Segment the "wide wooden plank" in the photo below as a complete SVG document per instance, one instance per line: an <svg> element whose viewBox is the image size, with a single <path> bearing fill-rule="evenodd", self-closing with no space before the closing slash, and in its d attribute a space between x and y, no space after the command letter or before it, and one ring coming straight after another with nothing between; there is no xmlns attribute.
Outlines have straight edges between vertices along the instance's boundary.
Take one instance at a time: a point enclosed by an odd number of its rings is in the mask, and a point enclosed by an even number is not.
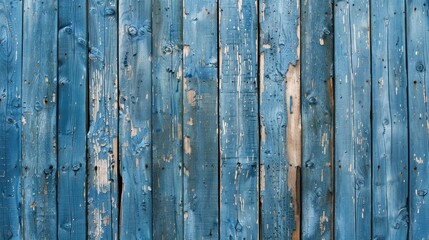
<svg viewBox="0 0 429 240"><path fill-rule="evenodd" d="M183 239L183 168L183 138L182 134L183 116L182 53L183 26L182 22L183 1L167 0L153 1L153 25L157 27L152 30L153 40L152 48L153 54L153 68L152 73L153 83L152 87L153 91L152 127L153 141L153 198L153 239Z"/></svg>
<svg viewBox="0 0 429 240"><path fill-rule="evenodd" d="M219 50L220 68L219 99L220 151L221 155L220 190L220 239L258 239L259 233L258 163L259 153L258 108L257 75L258 68L257 61L258 7L253 0L238 1L234 0L219 0L219 36L220 46Z"/></svg>
<svg viewBox="0 0 429 240"><path fill-rule="evenodd" d="M428 53L429 45L429 23L428 18L429 4L424 0L411 0L406 2L407 42L408 89L409 125L409 205L410 218L409 221L410 226L409 235L410 239L422 239L429 238L429 228L426 226L429 221L429 205L427 199L429 180L428 176L429 174L429 111L427 101L427 94L429 90L429 77L426 73L426 68L429 63L429 57Z"/></svg>
<svg viewBox="0 0 429 240"><path fill-rule="evenodd" d="M218 203L219 199L219 182L218 175L219 171L218 150L218 55L217 34L218 26L217 22L218 12L216 0L184 0L183 23L183 89L183 112L184 170L184 239L218 239L219 235Z"/></svg>
<svg viewBox="0 0 429 240"><path fill-rule="evenodd" d="M301 0L301 37L302 41L301 48L302 52L301 89L302 133L302 189L301 193L302 199L302 239L328 239L333 238L333 184L332 180L333 170L333 136L334 132L333 117L334 108L333 77L333 16L332 1Z"/></svg>
<svg viewBox="0 0 429 240"><path fill-rule="evenodd" d="M373 230L373 238L382 239L406 239L408 235L408 135L407 84L405 28L405 2L400 0L386 0L372 2L371 7L373 13L371 21L372 36L371 40L372 48L372 102L373 114L372 120L373 160L372 164L373 182L372 188L373 194L372 202L373 212L372 226Z"/></svg>
<svg viewBox="0 0 429 240"><path fill-rule="evenodd" d="M119 56L120 72L119 76L120 104L119 134L120 152L120 171L122 178L120 239L150 239L152 235L152 215L151 150L151 61L151 1L121 0L119 4Z"/></svg>
<svg viewBox="0 0 429 240"><path fill-rule="evenodd" d="M23 39L22 108L22 186L23 198L22 209L23 238L28 239L57 239L57 206L56 202L57 194L56 188L57 184L56 178L57 174L57 33L58 27L57 20L58 8L56 0L38 1L24 1L23 26Z"/></svg>
<svg viewBox="0 0 429 240"><path fill-rule="evenodd" d="M117 51L118 29L116 0L90 0L88 13L89 63L89 131L87 135L88 161L88 174L87 198L88 204L87 215L88 227L87 238L92 239L118 239L118 233L118 174L118 103L117 99L118 93L118 72Z"/></svg>
<svg viewBox="0 0 429 240"><path fill-rule="evenodd" d="M300 0L285 1L273 0L260 0L259 4L260 38L259 48L260 68L259 76L260 110L260 158L261 224L261 237L265 239L300 239L300 213L299 187L301 159L301 137L300 84Z"/></svg>
<svg viewBox="0 0 429 240"><path fill-rule="evenodd" d="M58 165L59 169L58 180L58 239L84 239L86 235L86 195L85 191L86 171L86 144L87 122L87 89L88 85L87 76L87 35L86 0L76 0L72 1L64 0L59 0L58 45L58 77L59 81L58 96Z"/></svg>
<svg viewBox="0 0 429 240"><path fill-rule="evenodd" d="M20 163L21 159L21 131L22 127L21 118L21 97L22 31L22 1L15 0L11 1L2 0L0 3L0 70L0 92L0 184L2 193L0 197L0 239L22 239L20 223L21 210L21 179L20 175L21 171Z"/></svg>

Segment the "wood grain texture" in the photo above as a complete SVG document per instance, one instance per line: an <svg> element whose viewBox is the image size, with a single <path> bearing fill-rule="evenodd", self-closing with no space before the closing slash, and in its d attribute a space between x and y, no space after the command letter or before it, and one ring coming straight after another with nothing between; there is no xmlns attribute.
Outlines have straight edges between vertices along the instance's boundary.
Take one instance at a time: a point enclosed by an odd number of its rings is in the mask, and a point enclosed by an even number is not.
<svg viewBox="0 0 429 240"><path fill-rule="evenodd" d="M429 180L428 176L429 172L429 125L427 95L429 88L427 70L427 65L429 62L429 56L427 52L429 47L429 25L428 18L429 4L423 0L411 0L406 2L407 42L408 90L409 124L409 200L410 224L409 239L425 239L429 238L429 228L426 227L429 220L429 205L426 199L428 191Z"/></svg>
<svg viewBox="0 0 429 240"><path fill-rule="evenodd" d="M122 181L120 228L120 239L150 239L152 235L152 193L151 160L152 150L151 127L151 38L151 1L121 0L119 4L119 56L120 72L119 79L120 101L119 139L120 145L120 161Z"/></svg>
<svg viewBox="0 0 429 240"><path fill-rule="evenodd" d="M184 239L183 230L183 138L182 134L183 118L182 50L183 28L182 20L183 6L183 1L167 0L154 1L153 10L153 25L158 27L153 29L153 43L152 47L153 55L153 88L152 130L153 136L153 177L154 181L153 202L153 239Z"/></svg>
<svg viewBox="0 0 429 240"><path fill-rule="evenodd" d="M8 1L2 0L0 3L0 73L0 113L0 184L1 188L0 203L0 239L21 239L22 237L20 222L21 217L21 168L20 164L21 158L21 132L22 128L21 117L21 100L22 48L22 1Z"/></svg>
<svg viewBox="0 0 429 240"><path fill-rule="evenodd" d="M92 239L118 239L118 168L118 62L117 58L118 40L117 4L115 0L90 0L88 16L89 50L89 114L88 150L88 184L87 189L88 212L87 216L88 226L87 238Z"/></svg>
<svg viewBox="0 0 429 240"><path fill-rule="evenodd" d="M220 217L220 239L258 239L259 231L258 165L259 153L258 108L257 75L258 71L257 56L258 13L255 1L249 0L240 1L232 0L219 0L219 38L220 42L219 51L220 66L219 101L220 149L221 156Z"/></svg>
<svg viewBox="0 0 429 240"><path fill-rule="evenodd" d="M301 159L300 72L300 43L299 39L300 29L300 1L259 0L260 41L259 48L260 70L259 74L260 84L260 100L259 104L260 112L260 153L261 237L265 239L300 239L300 213L299 186Z"/></svg>
<svg viewBox="0 0 429 240"><path fill-rule="evenodd" d="M334 130L333 119L334 110L333 73L333 8L333 1L301 0L301 51L302 55L301 86L302 134L302 194L302 239L333 239L333 176L333 134Z"/></svg>
<svg viewBox="0 0 429 240"><path fill-rule="evenodd" d="M219 171L218 134L218 47L217 0L184 0L183 23L183 87L184 91L183 96L183 112L184 170L184 239L219 239L219 210L218 206L219 196L219 182L218 175Z"/></svg>
<svg viewBox="0 0 429 240"><path fill-rule="evenodd" d="M87 88L88 84L87 77L87 25L86 10L87 6L85 0L76 0L72 1L64 0L59 0L58 59L58 77L59 81L58 94L58 164L59 168L57 189L58 193L58 239L84 239L86 235L86 190L85 186L86 176L86 156L87 110Z"/></svg>
<svg viewBox="0 0 429 240"><path fill-rule="evenodd" d="M351 1L336 1L334 15L335 27L334 31L335 65L335 237L341 239L371 239L371 120L370 116L371 106L371 64L370 43L369 0L353 0Z"/></svg>
<svg viewBox="0 0 429 240"><path fill-rule="evenodd" d="M408 145L407 73L406 67L405 8L405 2L400 0L390 1L372 1L371 7L372 11L371 22L372 36L371 40L372 48L372 101L373 115L372 119L373 161L372 169L373 177L373 183L372 187L373 195L372 209L373 213L372 225L373 229L373 238L382 239L406 239L408 235Z"/></svg>

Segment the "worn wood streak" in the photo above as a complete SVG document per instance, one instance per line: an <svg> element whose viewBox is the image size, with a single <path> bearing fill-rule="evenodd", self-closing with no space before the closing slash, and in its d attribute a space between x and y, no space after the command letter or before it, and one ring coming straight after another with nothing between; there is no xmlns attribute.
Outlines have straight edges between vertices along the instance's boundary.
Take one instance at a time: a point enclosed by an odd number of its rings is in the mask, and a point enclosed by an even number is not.
<svg viewBox="0 0 429 240"><path fill-rule="evenodd" d="M333 135L334 127L333 122L334 100L333 85L333 16L332 1L301 0L301 51L302 55L301 86L302 132L302 165L302 217L302 239L333 239L333 184L332 180L333 150Z"/></svg>
<svg viewBox="0 0 429 240"><path fill-rule="evenodd" d="M252 0L237 1L233 0L220 0L219 7L219 38L220 42L219 51L220 65L219 106L221 167L220 220L220 239L258 239L259 234L258 219L259 221L258 176L259 140L258 122L257 61L257 53L258 15L256 2Z"/></svg>
<svg viewBox="0 0 429 240"><path fill-rule="evenodd" d="M371 105L371 66L369 29L370 25L369 18L369 0L353 0L351 1L336 1L334 14L335 28L334 32L335 44L335 237L341 239L371 239L371 121L370 117Z"/></svg>
<svg viewBox="0 0 429 240"><path fill-rule="evenodd" d="M153 177L154 181L153 204L153 239L183 239L183 170L183 145L182 136L183 116L182 65L182 38L183 26L182 21L183 1L167 0L154 1L153 10L153 24L158 27L153 29L153 86L152 132L153 136Z"/></svg>
<svg viewBox="0 0 429 240"><path fill-rule="evenodd" d="M57 206L56 202L57 150L57 52L57 0L48 1L25 1L23 17L23 47L22 100L23 108L22 145L23 211L23 238L28 239L57 239Z"/></svg>
<svg viewBox="0 0 429 240"><path fill-rule="evenodd" d="M59 81L58 96L58 165L59 169L58 178L58 239L84 239L86 235L86 195L85 191L86 171L86 154L87 108L87 41L86 0L76 0L72 1L64 0L59 0L58 45L58 77Z"/></svg>
<svg viewBox="0 0 429 240"><path fill-rule="evenodd" d="M408 136L407 84L405 29L405 2L400 0L391 1L385 0L383 1L373 1L371 5L372 12L371 21L372 36L371 40L372 48L372 103L373 113L372 117L373 163L372 167L373 177L373 200L372 204L373 214L372 224L373 228L373 239L406 239L408 235Z"/></svg>
<svg viewBox="0 0 429 240"><path fill-rule="evenodd" d="M299 40L300 2L296 1L260 0L259 5L260 37L259 51L260 67L259 77L260 81L260 104L259 102L261 129L260 153L261 201L261 236L265 239L299 239L300 233L300 215L299 187L298 183L301 161L300 82L300 44Z"/></svg>
<svg viewBox="0 0 429 240"><path fill-rule="evenodd" d="M118 239L118 233L118 120L118 78L117 45L118 29L116 0L90 0L88 16L89 48L89 113L88 152L88 212L87 216L88 226L87 238L92 239Z"/></svg>
<svg viewBox="0 0 429 240"><path fill-rule="evenodd" d="M21 217L21 179L20 175L21 171L20 165L21 157L21 131L22 127L21 118L21 97L22 31L22 1L11 1L1 0L0 3L0 71L2 74L0 76L0 184L2 192L0 196L0 239L22 239L20 221Z"/></svg>
<svg viewBox="0 0 429 240"><path fill-rule="evenodd" d="M428 146L429 142L429 113L427 96L429 89L427 70L426 68L429 63L429 57L428 53L429 43L429 23L428 19L429 5L427 1L423 0L411 0L406 2L407 42L408 90L409 124L409 198L410 225L409 239L425 239L429 238L429 228L426 226L429 221L429 205L426 199L428 191L429 179L429 150Z"/></svg>
<svg viewBox="0 0 429 240"><path fill-rule="evenodd" d="M184 43L183 50L183 108L184 169L184 239L218 239L219 235L218 202L219 185L218 175L219 169L218 154L218 76L217 13L217 0L184 0L183 23L183 39Z"/></svg>
<svg viewBox="0 0 429 240"><path fill-rule="evenodd" d="M151 47L152 36L151 21L151 1L121 0L119 6L119 56L120 72L119 79L120 101L119 139L120 147L120 171L122 178L120 229L120 239L150 239L152 235L152 195L151 158L152 150L151 127Z"/></svg>

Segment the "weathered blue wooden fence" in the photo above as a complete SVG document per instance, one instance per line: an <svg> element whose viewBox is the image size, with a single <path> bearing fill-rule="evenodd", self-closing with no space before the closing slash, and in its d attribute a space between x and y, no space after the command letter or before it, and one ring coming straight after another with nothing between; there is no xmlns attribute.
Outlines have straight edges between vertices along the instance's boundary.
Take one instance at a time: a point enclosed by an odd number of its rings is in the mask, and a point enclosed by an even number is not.
<svg viewBox="0 0 429 240"><path fill-rule="evenodd" d="M0 239L364 239L429 239L429 137L428 76L425 69L429 61L429 1L423 0L128 0L0 0Z"/></svg>

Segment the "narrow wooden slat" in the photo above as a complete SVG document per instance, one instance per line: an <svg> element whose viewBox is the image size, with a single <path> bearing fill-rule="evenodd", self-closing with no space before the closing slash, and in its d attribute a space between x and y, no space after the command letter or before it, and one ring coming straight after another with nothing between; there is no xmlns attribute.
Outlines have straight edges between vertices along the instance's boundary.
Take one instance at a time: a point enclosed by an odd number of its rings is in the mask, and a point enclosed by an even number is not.
<svg viewBox="0 0 429 240"><path fill-rule="evenodd" d="M153 56L153 98L152 120L153 148L153 177L154 181L153 192L153 239L183 239L183 170L183 143L182 138L183 114L182 61L182 38L183 26L182 21L183 1L167 0L153 1L153 26L153 42L152 46Z"/></svg>
<svg viewBox="0 0 429 240"><path fill-rule="evenodd" d="M407 43L408 89L409 125L409 200L410 223L409 239L424 239L429 238L429 228L426 226L429 221L429 204L427 199L429 180L429 147L429 111L427 101L427 94L429 90L429 86L428 82L429 78L427 74L429 61L428 48L429 50L429 23L428 19L429 3L424 0L412 0L406 1Z"/></svg>
<svg viewBox="0 0 429 240"><path fill-rule="evenodd" d="M57 190L58 192L58 239L84 239L86 235L86 195L85 191L86 171L86 147L87 113L87 41L86 0L59 0L58 61L58 75L59 81L58 104L58 165L59 169Z"/></svg>
<svg viewBox="0 0 429 240"><path fill-rule="evenodd" d="M87 189L88 212L87 216L88 226L87 238L92 239L118 239L118 178L117 174L118 156L118 105L117 98L118 94L117 43L117 9L116 0L90 0L88 12L89 64L89 131L87 135L88 161L88 184Z"/></svg>
<svg viewBox="0 0 429 240"><path fill-rule="evenodd" d="M372 203L373 213L372 226L374 239L406 239L408 235L408 138L407 82L405 30L405 1L399 0L391 1L385 0L383 1L373 1L371 5L372 12L371 21L372 36L371 40L372 48L372 99L373 115L372 119L373 161L372 169L373 175L373 199Z"/></svg>
<svg viewBox="0 0 429 240"><path fill-rule="evenodd" d="M0 184L1 188L0 203L0 239L22 239L20 224L21 192L20 162L21 160L21 131L22 127L21 118L21 92L22 34L22 2L17 0L11 1L2 0L0 3L0 70L0 92Z"/></svg>
<svg viewBox="0 0 429 240"><path fill-rule="evenodd" d="M23 106L22 127L22 175L23 183L22 187L23 197L22 210L23 238L28 239L57 239L57 212L56 195L57 157L57 37L57 0L39 1L24 1L23 26L23 49L22 102Z"/></svg>
<svg viewBox="0 0 429 240"><path fill-rule="evenodd" d="M259 233L258 221L259 216L258 181L259 136L258 125L257 60L257 51L258 18L257 6L253 0L238 1L234 0L220 0L219 7L219 34L220 46L219 50L220 68L220 80L219 111L221 167L220 206L220 239L258 239Z"/></svg>
<svg viewBox="0 0 429 240"><path fill-rule="evenodd" d="M333 134L334 130L333 119L334 104L333 81L333 9L332 1L301 0L301 30L302 48L301 95L302 125L302 196L302 239L328 239L333 238L333 184L332 180L333 150Z"/></svg>
<svg viewBox="0 0 429 240"><path fill-rule="evenodd" d="M119 77L120 103L119 135L121 176L123 180L122 185L121 201L120 234L120 239L150 239L152 235L152 209L151 156L152 145L151 138L151 15L151 1L121 0L119 4L119 55L120 73Z"/></svg>
<svg viewBox="0 0 429 240"><path fill-rule="evenodd" d="M183 112L184 170L184 239L218 239L219 235L218 204L219 194L218 171L219 173L218 152L218 76L217 15L217 0L184 0L183 23L183 39L184 43L183 50L183 86L184 90L183 97Z"/></svg>
<svg viewBox="0 0 429 240"><path fill-rule="evenodd" d="M260 38L259 48L260 68L259 76L260 80L260 100L259 104L261 125L260 134L261 138L260 143L260 163L261 217L261 237L265 239L300 239L300 213L299 186L301 159L300 70L300 45L299 37L300 1L260 0L259 4Z"/></svg>

